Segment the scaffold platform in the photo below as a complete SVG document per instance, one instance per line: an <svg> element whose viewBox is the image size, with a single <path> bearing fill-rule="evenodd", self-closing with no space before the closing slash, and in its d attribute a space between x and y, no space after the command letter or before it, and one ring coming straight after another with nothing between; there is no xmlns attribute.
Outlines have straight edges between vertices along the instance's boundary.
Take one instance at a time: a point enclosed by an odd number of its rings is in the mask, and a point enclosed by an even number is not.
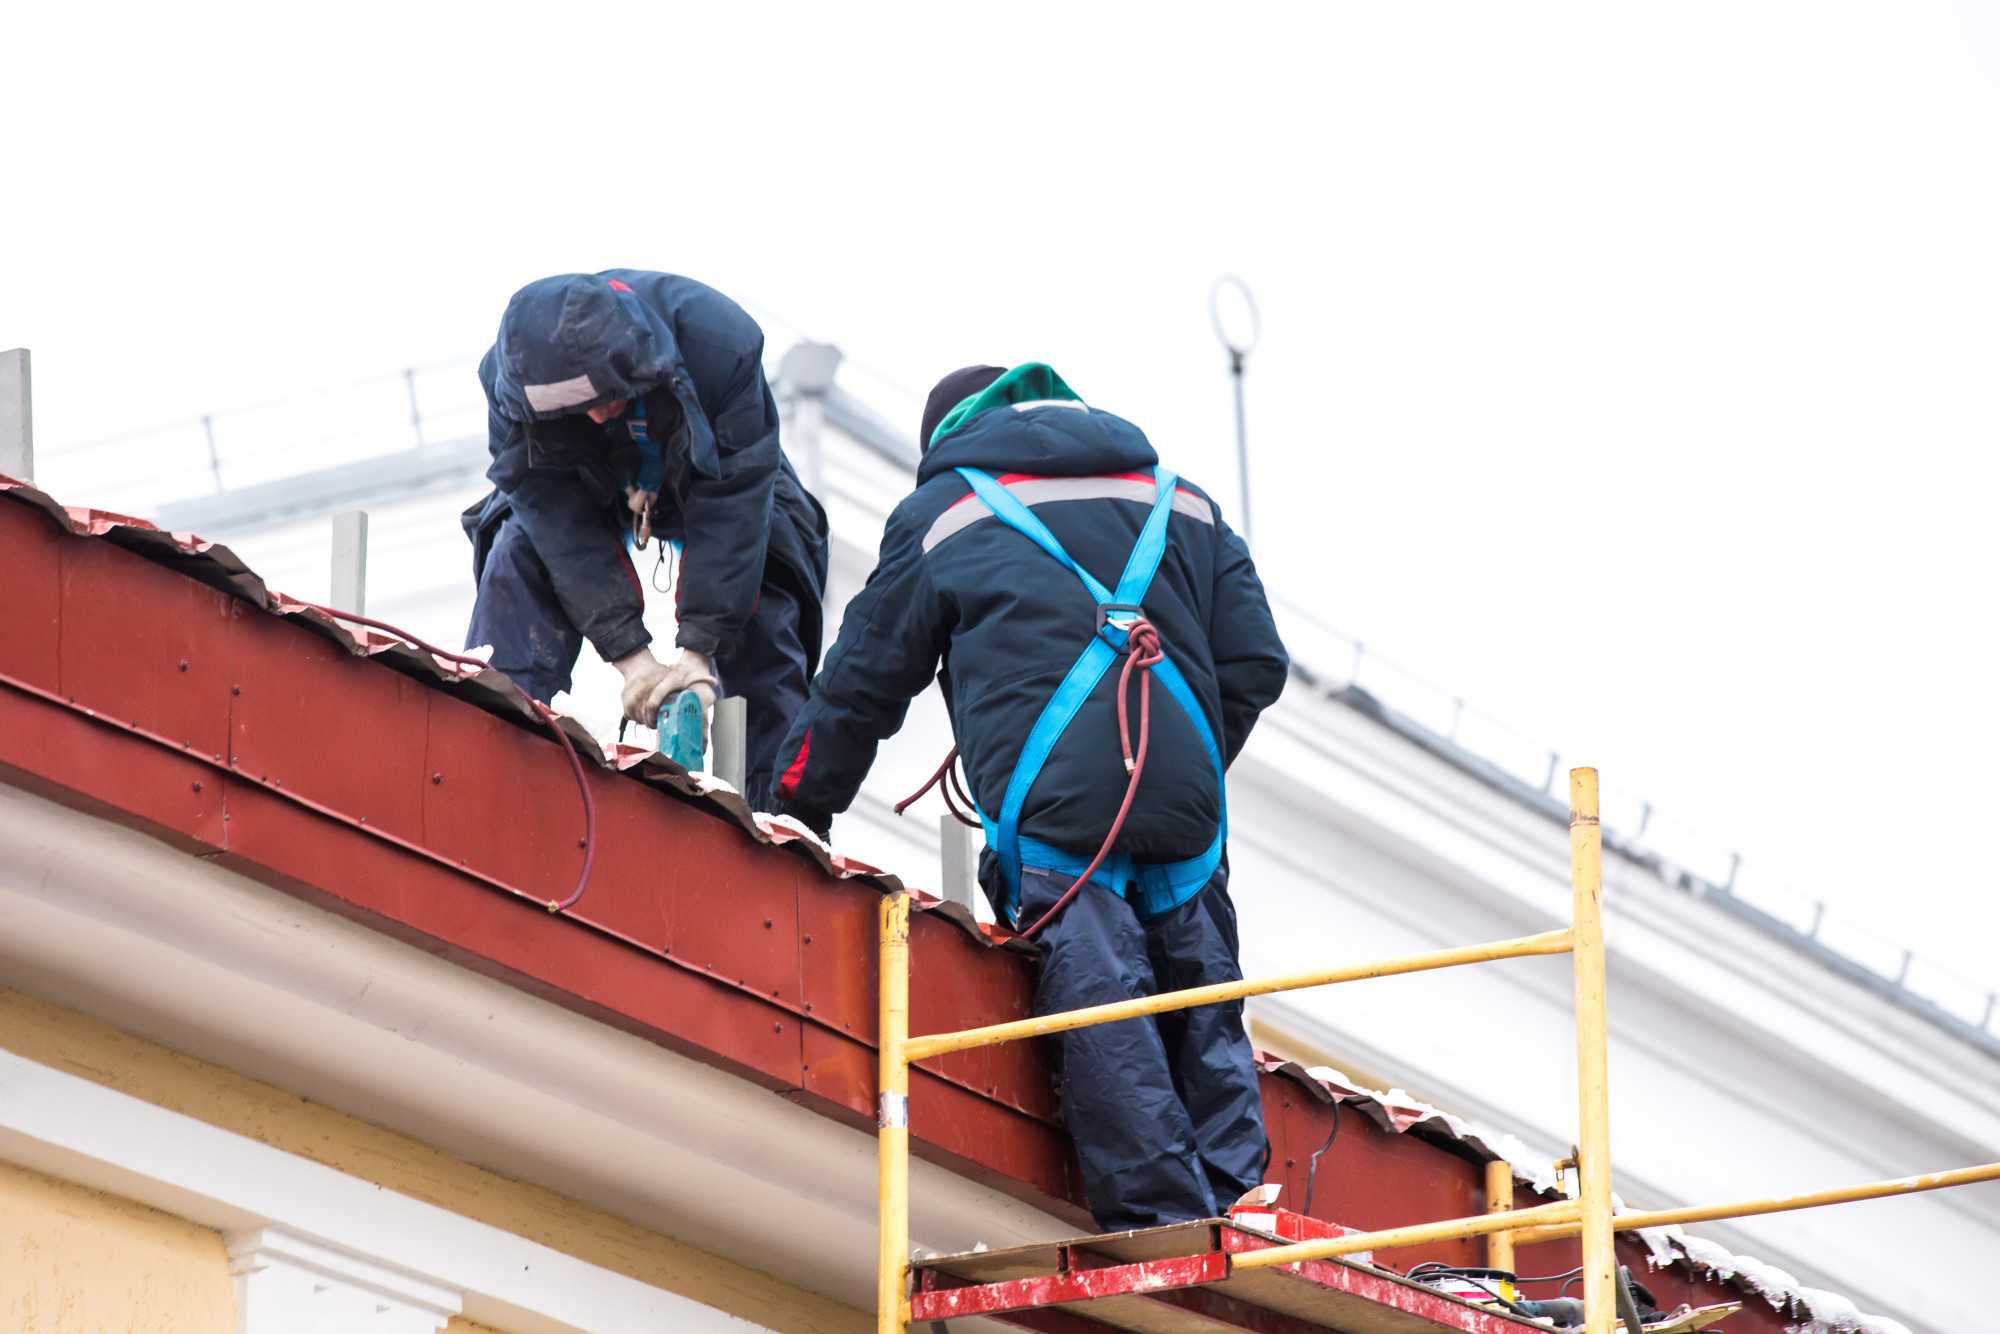
<svg viewBox="0 0 2000 1334"><path fill-rule="evenodd" d="M912 1325L980 1317L1047 1334L1097 1334L1110 1330L1157 1334L1216 1334L1233 1328L1269 1334L1430 1334L1445 1329L1475 1334L1546 1334L1550 1327L1465 1301L1354 1258L1310 1260L1265 1269L1235 1269L1231 1258L1265 1248L1342 1234L1345 1230L1294 1214L1269 1211L1252 1216L1241 1215L1050 1243L934 1257L913 1262Z"/></svg>

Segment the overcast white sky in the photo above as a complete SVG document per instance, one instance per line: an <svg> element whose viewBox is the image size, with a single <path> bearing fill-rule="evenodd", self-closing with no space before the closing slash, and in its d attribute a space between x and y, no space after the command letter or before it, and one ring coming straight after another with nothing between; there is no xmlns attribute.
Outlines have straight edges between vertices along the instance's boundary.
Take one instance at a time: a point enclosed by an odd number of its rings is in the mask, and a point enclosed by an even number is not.
<svg viewBox="0 0 2000 1334"><path fill-rule="evenodd" d="M1270 583L1328 620L1744 850L1746 863L1995 981L2000 895L1991 846L2000 736L1993 629L2000 324L2000 5L1964 3L1737 3L1231 6L662 5L16 6L0 56L0 346L31 345L42 450L483 349L509 292L544 273L631 264L698 275L917 389L966 361L1051 360L1088 399L1139 420L1172 463L1228 501L1236 494L1227 384L1203 305L1215 274L1245 274L1266 316L1250 382L1258 550Z"/></svg>

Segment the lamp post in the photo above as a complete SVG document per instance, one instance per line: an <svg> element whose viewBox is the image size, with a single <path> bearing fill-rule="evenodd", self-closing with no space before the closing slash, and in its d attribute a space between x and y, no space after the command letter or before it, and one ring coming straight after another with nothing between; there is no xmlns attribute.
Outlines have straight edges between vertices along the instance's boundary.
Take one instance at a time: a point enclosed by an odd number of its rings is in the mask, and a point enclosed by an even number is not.
<svg viewBox="0 0 2000 1334"><path fill-rule="evenodd" d="M1238 457L1241 530L1246 545L1251 544L1251 503L1244 402L1244 374L1247 358L1259 341L1261 324L1258 308L1247 284L1236 275L1224 275L1216 280L1210 291L1210 316L1216 335L1229 355L1233 386Z"/></svg>

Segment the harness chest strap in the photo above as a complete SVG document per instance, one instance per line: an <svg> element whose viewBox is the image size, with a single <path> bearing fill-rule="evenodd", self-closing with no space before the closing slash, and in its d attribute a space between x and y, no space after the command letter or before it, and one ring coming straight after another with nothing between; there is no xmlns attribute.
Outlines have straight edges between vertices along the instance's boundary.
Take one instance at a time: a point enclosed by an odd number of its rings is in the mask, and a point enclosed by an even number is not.
<svg viewBox="0 0 2000 1334"><path fill-rule="evenodd" d="M1021 868L1025 859L1059 873L1082 874L1089 860L1019 835L1019 818L1035 782L1059 740L1125 646L1125 629L1114 612L1138 613L1164 555L1177 480L1171 469L1155 468L1156 499L1115 590L1109 590L1069 555L1045 524L1024 504L986 472L970 468L956 469L997 518L1030 539L1079 578L1098 605L1097 629L1038 717L1010 778L998 820L979 811L988 844L1000 860L1008 897L1003 907L1010 920L1018 914ZM1227 833L1226 793L1221 752L1208 719L1191 688L1169 654L1151 668L1193 724L1210 759L1216 778L1221 816L1211 846L1194 858L1172 863L1136 863L1127 853L1114 854L1091 878L1124 896L1136 889L1140 908L1149 915L1177 906L1201 889L1219 866Z"/></svg>

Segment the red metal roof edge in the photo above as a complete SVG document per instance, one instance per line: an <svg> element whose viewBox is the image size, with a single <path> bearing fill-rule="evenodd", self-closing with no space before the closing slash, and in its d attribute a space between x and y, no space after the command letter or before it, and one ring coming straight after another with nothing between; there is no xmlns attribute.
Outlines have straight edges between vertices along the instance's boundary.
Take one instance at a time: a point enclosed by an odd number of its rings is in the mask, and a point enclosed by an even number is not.
<svg viewBox="0 0 2000 1334"><path fill-rule="evenodd" d="M144 519L107 510L64 505L30 483L0 473L0 494L38 509L71 535L103 539L240 599L272 616L304 625L359 657L379 659L406 674L531 730L544 726L528 696L497 668L473 671L396 636L344 623L314 607L272 589L229 547L186 532L169 532ZM559 713L555 718L581 759L629 776L737 825L757 841L804 854L835 878L868 880L885 892L909 889L916 909L949 919L982 945L1032 952L1033 946L979 922L967 908L906 884L894 874L839 853L796 822L754 812L737 792L687 770L651 748L615 745L607 751L579 720Z"/></svg>
<svg viewBox="0 0 2000 1334"><path fill-rule="evenodd" d="M85 507L68 507L26 482L0 474L0 495L38 509L70 536L101 539L231 596L274 618L297 623L356 657L378 660L429 688L451 695L527 730L540 732L544 725L527 697L501 671L472 671L394 636L349 627L314 607L274 592L228 547L190 533L168 532L141 518ZM832 879L867 883L884 893L906 888L898 876L836 853L794 823L752 812L737 793L708 783L651 750L617 745L608 754L578 721L565 716L557 720L581 757L589 759L601 770L628 775L680 802L731 822L759 843L803 854ZM1354 1107L1384 1132L1415 1135L1473 1162L1503 1158L1483 1137L1436 1108L1316 1077L1297 1063L1263 1056L1262 1069L1306 1088L1316 1100ZM966 909L913 889L920 910L945 918L982 945L1034 953L1033 947L977 922ZM1710 1279L1718 1271L1689 1253L1676 1235L1641 1234L1656 1263ZM1731 1289L1756 1296L1782 1315L1812 1315L1798 1292L1776 1292L1737 1271L1719 1279Z"/></svg>
<svg viewBox="0 0 2000 1334"><path fill-rule="evenodd" d="M0 773L7 782L128 827L451 960L730 1072L855 1126L872 1119L876 1001L859 959L872 961L882 880L779 825L741 839L679 784L699 781L628 754L581 768L598 813L597 870L581 903L552 915L545 888L574 883L580 823L569 744L484 706L431 671L375 670L395 663L306 616L289 615L176 568L197 542L86 513L52 513L14 488L0 508L0 549L14 576L0 582ZM924 1063L912 1081L934 1129L921 1151L1008 1193L1070 1208L1068 1157L1038 1052L1027 1046ZM1029 976L1018 953L980 947L962 919L926 911L912 924L937 966L913 978L913 1002L939 1030L1028 1014ZM624 781L628 772L664 777L670 785Z"/></svg>

